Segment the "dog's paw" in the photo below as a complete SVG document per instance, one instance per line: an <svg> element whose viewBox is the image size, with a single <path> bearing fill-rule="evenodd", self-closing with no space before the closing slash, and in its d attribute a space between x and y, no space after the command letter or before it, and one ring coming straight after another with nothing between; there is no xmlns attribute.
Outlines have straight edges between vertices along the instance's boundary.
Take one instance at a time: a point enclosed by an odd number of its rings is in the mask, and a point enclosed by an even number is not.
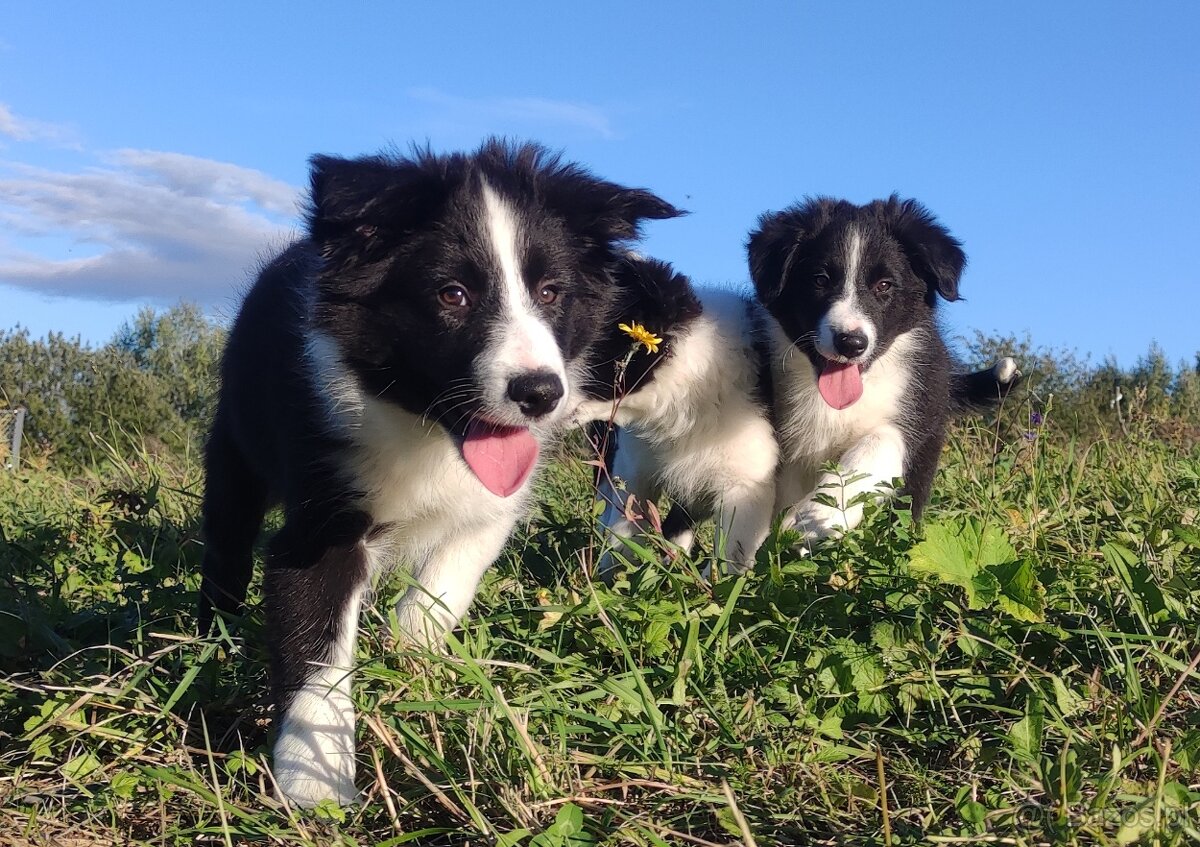
<svg viewBox="0 0 1200 847"><path fill-rule="evenodd" d="M781 525L800 534L802 543L810 544L838 534L846 529L841 521L841 512L815 502L807 502L792 510Z"/></svg>
<svg viewBox="0 0 1200 847"><path fill-rule="evenodd" d="M348 698L337 696L321 698L312 691L303 690L294 700L278 736L273 753L272 772L280 791L290 803L303 808L311 808L324 801L331 800L341 806L349 805L359 798L355 783L356 766L353 710Z"/></svg>

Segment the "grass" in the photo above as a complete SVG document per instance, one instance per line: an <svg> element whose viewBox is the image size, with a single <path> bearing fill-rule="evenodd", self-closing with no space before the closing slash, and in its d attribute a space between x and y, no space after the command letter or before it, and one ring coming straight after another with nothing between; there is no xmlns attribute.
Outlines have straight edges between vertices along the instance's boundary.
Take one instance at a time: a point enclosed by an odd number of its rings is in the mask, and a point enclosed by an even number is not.
<svg viewBox="0 0 1200 847"><path fill-rule="evenodd" d="M276 800L268 759L272 720L258 612L230 634L201 641L191 635L200 546L196 516L201 479L193 459L112 458L103 471L68 478L40 463L0 479L0 845L191 844L528 845L1084 844L1184 845L1200 839L1200 453L1170 447L1136 427L1122 440L1077 444L1050 419L1036 429L967 427L955 431L924 526L915 528L904 510L874 509L848 538L799 559L787 538L771 538L753 575L707 584L696 575L702 562L670 561L655 544L610 588L590 582L586 562L597 544L586 466L564 456L541 481L543 503L486 579L472 614L442 656L397 649L389 609L403 585L381 584L360 637L357 676L361 805L299 813Z"/></svg>

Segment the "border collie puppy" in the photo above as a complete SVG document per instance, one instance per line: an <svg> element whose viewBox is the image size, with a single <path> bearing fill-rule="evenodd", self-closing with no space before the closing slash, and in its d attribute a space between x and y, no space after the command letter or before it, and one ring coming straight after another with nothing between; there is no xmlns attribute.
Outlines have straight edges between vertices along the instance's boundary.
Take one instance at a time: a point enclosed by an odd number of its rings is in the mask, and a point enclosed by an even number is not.
<svg viewBox="0 0 1200 847"><path fill-rule="evenodd" d="M626 511L629 495L652 502L665 492L674 503L662 529L667 538L687 550L691 545L695 523L712 515L717 520L716 550L735 572L747 569L771 528L777 448L769 410L770 397L761 380L765 376L762 319L755 302L733 291L695 290L687 278L661 262L629 254L615 273L620 292L617 311L626 327L639 327L654 341L638 343L614 324L601 342L589 392L593 398L577 408L575 419L611 422L621 429L590 428L604 455L605 468L597 476L599 495L606 504L601 523L614 540L639 537L642 532ZM614 563L607 552L600 562L599 574L607 579Z"/></svg>
<svg viewBox="0 0 1200 847"><path fill-rule="evenodd" d="M300 805L355 798L355 732L350 680L360 607L376 572L396 562L410 568L415 585L400 599L396 614L407 635L417 642L435 639L464 616L484 571L492 564L526 506L541 447L564 425L585 380L586 363L612 305L614 264L645 219L665 219L681 213L654 194L601 180L538 147L492 140L472 154L313 158L307 233L262 270L234 323L223 358L221 396L207 447L201 627L208 629L214 610L235 612L244 599L252 570L252 546L268 506L281 503L286 523L269 543L264 590L278 733L273 772L284 794Z"/></svg>
<svg viewBox="0 0 1200 847"><path fill-rule="evenodd" d="M989 371L957 375L935 319L937 302L959 300L959 283L966 261L961 245L921 204L895 196L860 206L831 198L815 198L761 218L748 243L749 266L758 297L772 317L772 371L781 461L777 484L776 511L785 512L784 527L796 527L809 542L852 528L862 519L862 495L901 476L917 517L927 502L951 415L1003 398L1019 376L1012 359L1002 359ZM823 464L837 463L840 474L821 472ZM821 493L832 496L837 508L818 502Z"/></svg>

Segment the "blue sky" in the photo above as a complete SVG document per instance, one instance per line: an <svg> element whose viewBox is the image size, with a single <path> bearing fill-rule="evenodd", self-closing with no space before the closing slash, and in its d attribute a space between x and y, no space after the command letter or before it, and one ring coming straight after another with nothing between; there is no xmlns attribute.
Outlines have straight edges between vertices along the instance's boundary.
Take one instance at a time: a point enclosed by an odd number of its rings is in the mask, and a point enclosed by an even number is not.
<svg viewBox="0 0 1200 847"><path fill-rule="evenodd" d="M1028 332L1036 344L1071 348L1130 364L1156 339L1173 359L1190 359L1199 348L1200 277L1193 254L1200 241L1200 66L1195 57L1200 5L1192 3L620 3L254 4L89 4L7 3L0 29L0 326L63 331L101 343L141 304L197 300L218 316L230 316L254 264L295 233L295 201L312 153L358 154L427 139L436 149L467 149L493 133L540 140L613 180L650 187L692 215L652 225L644 251L671 261L701 283L738 284L746 280L743 240L759 214L817 192L862 202L894 191L923 200L964 242L971 261L961 287L967 301L943 309L950 334Z"/></svg>

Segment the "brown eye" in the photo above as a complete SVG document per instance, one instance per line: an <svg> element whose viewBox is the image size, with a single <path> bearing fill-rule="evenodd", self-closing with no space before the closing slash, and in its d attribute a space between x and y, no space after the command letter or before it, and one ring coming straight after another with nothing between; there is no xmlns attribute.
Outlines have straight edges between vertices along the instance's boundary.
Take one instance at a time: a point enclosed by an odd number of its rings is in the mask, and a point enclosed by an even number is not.
<svg viewBox="0 0 1200 847"><path fill-rule="evenodd" d="M873 292L878 295L886 292L892 288L893 282L889 279L881 279L874 284L873 288Z"/></svg>
<svg viewBox="0 0 1200 847"><path fill-rule="evenodd" d="M438 293L438 298L443 305L453 308L463 308L470 305L470 301L469 296L463 287L456 285L449 285L442 288Z"/></svg>
<svg viewBox="0 0 1200 847"><path fill-rule="evenodd" d="M544 284L539 288L538 295L538 302L542 305L550 305L556 302L561 297L560 290L556 285L550 284Z"/></svg>
<svg viewBox="0 0 1200 847"><path fill-rule="evenodd" d="M816 287L821 288L828 286L830 283L830 279L827 273L822 272L817 274L813 278L813 282Z"/></svg>

